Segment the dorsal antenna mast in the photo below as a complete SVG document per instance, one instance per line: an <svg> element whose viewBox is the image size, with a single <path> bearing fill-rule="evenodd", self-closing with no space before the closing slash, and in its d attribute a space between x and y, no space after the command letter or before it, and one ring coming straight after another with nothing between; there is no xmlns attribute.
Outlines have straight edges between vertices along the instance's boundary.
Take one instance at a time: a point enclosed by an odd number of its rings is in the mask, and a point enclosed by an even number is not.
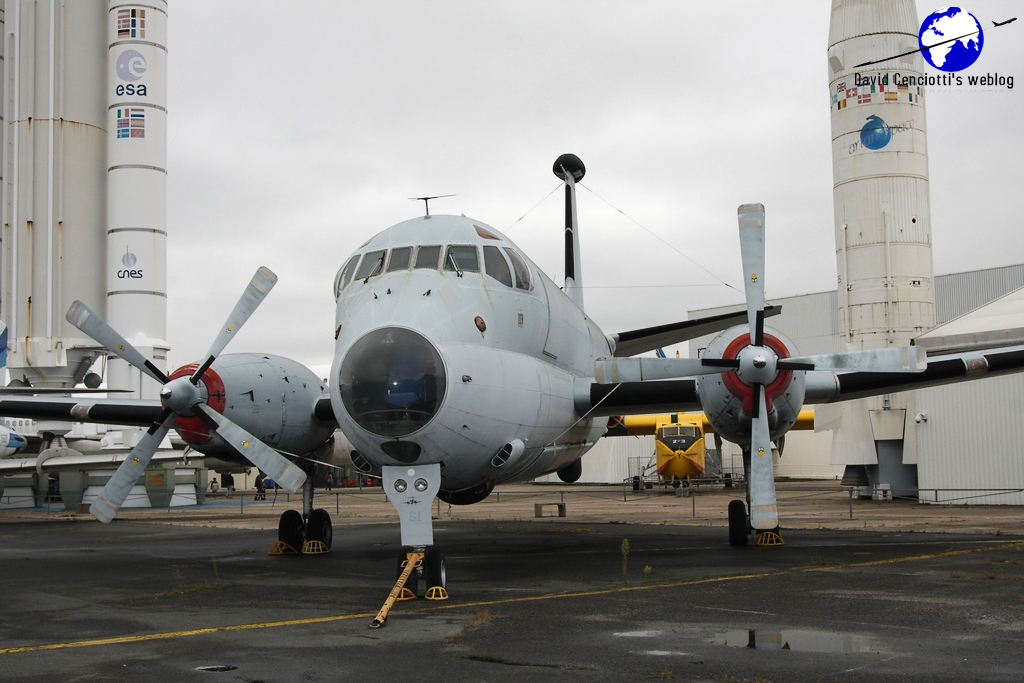
<svg viewBox="0 0 1024 683"><path fill-rule="evenodd" d="M409 198L410 200L417 201L425 201L425 217L430 219L429 206L429 200L433 199L451 197L457 196L454 194L447 194L445 195L427 196L421 197Z"/></svg>

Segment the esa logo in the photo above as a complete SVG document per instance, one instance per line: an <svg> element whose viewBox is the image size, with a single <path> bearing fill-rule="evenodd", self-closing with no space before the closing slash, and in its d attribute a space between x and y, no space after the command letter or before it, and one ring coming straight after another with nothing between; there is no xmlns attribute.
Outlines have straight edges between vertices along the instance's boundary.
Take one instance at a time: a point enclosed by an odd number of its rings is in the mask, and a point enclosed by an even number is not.
<svg viewBox="0 0 1024 683"><path fill-rule="evenodd" d="M121 96L136 96L143 97L147 96L147 88L145 84L141 84L137 85L133 84L120 84L116 86L115 91L116 95Z"/></svg>
<svg viewBox="0 0 1024 683"><path fill-rule="evenodd" d="M148 65L143 55L135 50L126 50L119 55L116 64L116 71L118 78L129 83L119 84L115 87L116 96L133 96L144 97L148 95L146 85L141 83L133 83L143 78L148 69Z"/></svg>
<svg viewBox="0 0 1024 683"><path fill-rule="evenodd" d="M117 271L116 275L120 279L143 279L143 270L133 268L137 263L137 256L130 252L126 247L126 254L121 258L122 263L126 268Z"/></svg>

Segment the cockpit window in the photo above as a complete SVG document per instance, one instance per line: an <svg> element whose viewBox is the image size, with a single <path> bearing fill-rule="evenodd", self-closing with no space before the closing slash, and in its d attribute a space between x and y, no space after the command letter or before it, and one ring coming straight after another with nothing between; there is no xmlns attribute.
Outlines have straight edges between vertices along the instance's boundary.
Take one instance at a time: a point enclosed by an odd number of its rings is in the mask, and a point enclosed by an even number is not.
<svg viewBox="0 0 1024 683"><path fill-rule="evenodd" d="M369 252L364 257L356 274L356 279L365 279L382 273L386 251L382 250Z"/></svg>
<svg viewBox="0 0 1024 683"><path fill-rule="evenodd" d="M471 245L454 245L448 247L443 268L448 271L473 272L480 272L479 259L476 247Z"/></svg>
<svg viewBox="0 0 1024 683"><path fill-rule="evenodd" d="M399 270L404 270L408 268L410 264L412 247L393 248L387 268L388 272Z"/></svg>
<svg viewBox="0 0 1024 683"><path fill-rule="evenodd" d="M353 255L343 267L336 285L336 296L340 294L341 289L343 289L351 282L355 269L356 264L358 260L358 255Z"/></svg>
<svg viewBox="0 0 1024 683"><path fill-rule="evenodd" d="M533 290L533 285L530 270L524 259L514 250L508 247L503 248L511 260L516 277L516 287L525 290Z"/></svg>
<svg viewBox="0 0 1024 683"><path fill-rule="evenodd" d="M424 268L437 269L440 255L441 246L422 246L418 249L414 268L419 269Z"/></svg>
<svg viewBox="0 0 1024 683"><path fill-rule="evenodd" d="M509 287L513 286L512 275L507 262L499 249L494 246L487 245L483 247L484 263L486 274Z"/></svg>

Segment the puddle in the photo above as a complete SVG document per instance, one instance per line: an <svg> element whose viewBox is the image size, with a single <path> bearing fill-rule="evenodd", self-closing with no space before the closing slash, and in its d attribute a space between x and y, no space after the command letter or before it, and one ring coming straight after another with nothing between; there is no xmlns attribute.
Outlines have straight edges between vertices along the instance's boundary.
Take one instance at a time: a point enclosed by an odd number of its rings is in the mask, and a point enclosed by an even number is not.
<svg viewBox="0 0 1024 683"><path fill-rule="evenodd" d="M222 672L233 671L237 669L237 667L232 665L210 665L204 666L196 667L195 671L214 672Z"/></svg>
<svg viewBox="0 0 1024 683"><path fill-rule="evenodd" d="M645 638L656 637L662 635L662 631L654 630L640 630L638 631L617 632L613 634L616 637Z"/></svg>
<svg viewBox="0 0 1024 683"><path fill-rule="evenodd" d="M857 634L826 631L791 629L780 630L760 629L729 631L716 638L715 642L734 647L744 647L763 650L790 650L802 652L825 653L842 653L883 652L887 649L876 640L868 636Z"/></svg>

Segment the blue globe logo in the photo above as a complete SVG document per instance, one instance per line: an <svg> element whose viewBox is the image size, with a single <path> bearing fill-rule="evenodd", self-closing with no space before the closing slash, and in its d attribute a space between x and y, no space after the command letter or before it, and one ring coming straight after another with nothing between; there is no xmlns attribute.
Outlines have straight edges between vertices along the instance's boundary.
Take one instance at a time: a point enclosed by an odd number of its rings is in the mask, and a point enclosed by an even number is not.
<svg viewBox="0 0 1024 683"><path fill-rule="evenodd" d="M867 118L867 122L862 128L860 132L860 140L862 145L867 148L873 150L883 149L890 141L892 137L892 133L890 127L879 117L874 115Z"/></svg>
<svg viewBox="0 0 1024 683"><path fill-rule="evenodd" d="M957 7L946 7L934 11L923 21L919 34L919 45L925 58L932 67L947 72L953 72L965 69L974 64L980 56L984 42L984 33L981 25L974 15Z"/></svg>

